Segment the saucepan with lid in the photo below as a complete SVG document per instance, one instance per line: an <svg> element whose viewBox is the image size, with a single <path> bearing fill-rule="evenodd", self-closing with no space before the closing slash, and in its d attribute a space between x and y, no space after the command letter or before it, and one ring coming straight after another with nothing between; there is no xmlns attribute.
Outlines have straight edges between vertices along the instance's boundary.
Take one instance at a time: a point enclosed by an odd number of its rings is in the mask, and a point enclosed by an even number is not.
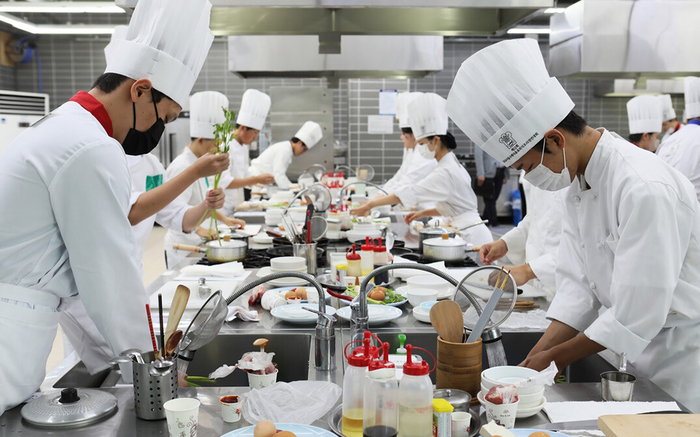
<svg viewBox="0 0 700 437"><path fill-rule="evenodd" d="M204 247L179 244L174 244L173 248L177 250L183 250L187 251L205 253L208 260L215 263L221 263L235 261L241 261L245 258L248 244L240 240L232 240L226 237L220 241L218 240L213 240L207 243Z"/></svg>

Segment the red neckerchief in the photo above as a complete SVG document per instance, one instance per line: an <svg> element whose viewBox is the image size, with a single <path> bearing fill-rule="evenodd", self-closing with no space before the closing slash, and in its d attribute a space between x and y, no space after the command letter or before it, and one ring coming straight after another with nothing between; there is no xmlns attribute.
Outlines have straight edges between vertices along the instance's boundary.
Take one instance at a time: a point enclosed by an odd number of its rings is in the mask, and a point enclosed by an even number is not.
<svg viewBox="0 0 700 437"><path fill-rule="evenodd" d="M84 91L80 91L69 100L77 103L94 116L103 127L108 135L111 137L113 136L113 128L111 120L103 104L90 94Z"/></svg>
<svg viewBox="0 0 700 437"><path fill-rule="evenodd" d="M678 122L673 132L673 133L677 132L680 128L681 126L681 122Z"/></svg>

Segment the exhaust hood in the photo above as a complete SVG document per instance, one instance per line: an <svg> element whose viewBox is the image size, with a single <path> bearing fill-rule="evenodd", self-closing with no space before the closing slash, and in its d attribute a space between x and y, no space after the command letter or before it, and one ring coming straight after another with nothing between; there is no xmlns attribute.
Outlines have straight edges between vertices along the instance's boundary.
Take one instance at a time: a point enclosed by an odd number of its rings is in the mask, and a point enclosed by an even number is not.
<svg viewBox="0 0 700 437"><path fill-rule="evenodd" d="M550 18L550 33L549 72L555 76L571 76L581 78L636 78L673 79L700 73L700 58L697 54L696 42L700 40L700 28L697 24L697 19L700 15L700 0L582 0Z"/></svg>
<svg viewBox="0 0 700 437"><path fill-rule="evenodd" d="M611 80L605 79L597 81L593 85L594 95L602 97L630 97L640 95L650 94L654 95L661 94L684 94L684 83L683 79L648 79L641 77L637 79L617 79Z"/></svg>
<svg viewBox="0 0 700 437"><path fill-rule="evenodd" d="M325 77L330 79L349 78L412 78L421 77L443 69L443 36L380 36L346 35L341 38L341 54L319 54L319 36L311 35L279 36L262 36L229 36L228 43L229 70L243 78L264 77Z"/></svg>

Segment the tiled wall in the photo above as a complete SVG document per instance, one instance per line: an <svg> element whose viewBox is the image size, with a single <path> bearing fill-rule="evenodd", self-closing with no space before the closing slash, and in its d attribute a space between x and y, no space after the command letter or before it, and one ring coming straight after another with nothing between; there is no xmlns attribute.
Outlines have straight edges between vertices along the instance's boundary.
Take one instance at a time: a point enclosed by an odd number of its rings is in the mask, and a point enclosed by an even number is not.
<svg viewBox="0 0 700 437"><path fill-rule="evenodd" d="M16 86L15 81L15 69L8 67L0 66L0 89L5 90L15 90Z"/></svg>
<svg viewBox="0 0 700 437"><path fill-rule="evenodd" d="M367 134L367 115L378 114L378 95L380 89L389 89L434 92L446 97L456 73L463 60L494 41L474 39L458 42L446 42L444 49L444 70L423 79L399 80L356 79L340 81L339 89L333 89L334 103L334 127L336 138L349 145L350 164L368 163L374 166L377 174L375 181L387 180L399 167L402 152L398 129L398 125L394 125L395 133L391 135ZM105 65L103 49L108 39L53 37L42 37L40 44L43 66L44 92L50 93L52 108L71 98L76 91L89 88L93 80L103 72ZM217 90L229 96L231 108L238 108L244 90L251 87L267 92L271 86L326 86L325 79L242 79L229 72L226 39L216 39L193 91ZM576 104L575 110L593 126L603 126L627 136L626 98L603 98L594 96L591 81L565 78L560 80ZM21 91L38 92L38 78L36 62L17 68L17 88ZM474 145L450 122L450 129L457 139L458 153L471 154ZM14 89L14 72L0 67L0 83L4 89ZM683 97L673 97L678 115L682 115ZM544 43L540 43L544 56L548 58L548 46Z"/></svg>

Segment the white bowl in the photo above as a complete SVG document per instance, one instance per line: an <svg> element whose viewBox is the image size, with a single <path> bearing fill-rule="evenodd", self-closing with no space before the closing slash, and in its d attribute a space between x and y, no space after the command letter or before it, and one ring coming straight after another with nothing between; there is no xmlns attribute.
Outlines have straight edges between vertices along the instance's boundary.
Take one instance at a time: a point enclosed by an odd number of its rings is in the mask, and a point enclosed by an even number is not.
<svg viewBox="0 0 700 437"><path fill-rule="evenodd" d="M542 388L536 392L532 394L521 394L522 387L518 389L518 396L520 401L518 408L521 409L526 409L533 408L539 405L541 401L544 396L544 387L540 387ZM484 397L489 390L482 382L481 387L481 392Z"/></svg>
<svg viewBox="0 0 700 437"><path fill-rule="evenodd" d="M286 271L302 269L306 269L306 262L305 258L301 257L283 257L271 258L270 263L271 269L275 269L281 271Z"/></svg>
<svg viewBox="0 0 700 437"><path fill-rule="evenodd" d="M272 244L274 240L274 238L264 233L260 233L252 237L253 242L260 244Z"/></svg>
<svg viewBox="0 0 700 437"><path fill-rule="evenodd" d="M499 366L487 369L482 372L481 377L482 383L487 390L498 384L513 384L522 380L535 376L538 372L530 368L515 366ZM536 393L543 388L540 386L531 386L518 389L518 394L526 395Z"/></svg>
<svg viewBox="0 0 700 437"><path fill-rule="evenodd" d="M352 229L356 232L370 232L377 231L380 229L379 224L373 223L354 223Z"/></svg>
<svg viewBox="0 0 700 437"><path fill-rule="evenodd" d="M431 289L436 290L439 294L447 292L452 288L451 284L438 276L430 274L432 275L420 275L411 277L406 280L409 291L413 289Z"/></svg>
<svg viewBox="0 0 700 437"><path fill-rule="evenodd" d="M278 269L270 267L270 272L273 273L295 272L297 272L307 273L307 268L306 266L301 268L295 269Z"/></svg>
<svg viewBox="0 0 700 437"><path fill-rule="evenodd" d="M391 206L389 205L385 205L381 206L373 208L373 211L378 211L380 214L380 216L389 216L389 215L391 211Z"/></svg>
<svg viewBox="0 0 700 437"><path fill-rule="evenodd" d="M437 300L438 293L436 290L427 288L421 289L415 288L417 289L408 289L407 294L408 300L410 304L414 307L420 306L421 303L428 301L433 301Z"/></svg>

